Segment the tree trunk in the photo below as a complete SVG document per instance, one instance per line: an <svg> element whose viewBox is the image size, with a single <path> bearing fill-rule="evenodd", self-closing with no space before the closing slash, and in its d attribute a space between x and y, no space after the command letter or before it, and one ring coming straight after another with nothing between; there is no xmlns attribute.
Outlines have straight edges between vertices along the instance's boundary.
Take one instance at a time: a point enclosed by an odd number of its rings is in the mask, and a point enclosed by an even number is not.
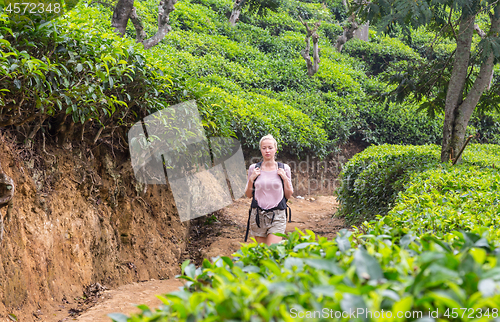
<svg viewBox="0 0 500 322"><path fill-rule="evenodd" d="M111 26L116 30L116 32L122 36L125 34L126 29L128 20L133 8L134 0L119 0L115 8L113 13Z"/></svg>
<svg viewBox="0 0 500 322"><path fill-rule="evenodd" d="M149 49L158 44L166 35L171 29L169 25L169 14L174 11L177 0L161 0L158 9L158 31L154 36L148 39L145 39L147 36L143 29L142 24L134 6L134 0L119 0L114 11L112 21L112 27L115 28L116 32L122 36L125 34L128 19L130 18L136 31L136 41L142 43L145 49Z"/></svg>
<svg viewBox="0 0 500 322"><path fill-rule="evenodd" d="M450 80L445 103L445 116L443 130L443 136L441 156L441 161L446 163L452 156L453 150L456 155L460 147L459 137L454 137L454 129L458 106L462 103L464 86L466 81L470 57L471 46L474 28L474 24L475 16L467 14L464 12L461 17L459 27L457 39L457 46Z"/></svg>
<svg viewBox="0 0 500 322"><path fill-rule="evenodd" d="M233 26L235 26L237 21L239 20L239 17L242 9L244 5L246 0L235 0L235 1L231 15L229 19L229 23Z"/></svg>
<svg viewBox="0 0 500 322"><path fill-rule="evenodd" d="M147 38L147 34L145 32L142 24L138 15L137 14L136 9L137 8L133 7L130 13L130 19L132 22L134 26L136 33L136 41L137 43L141 43Z"/></svg>
<svg viewBox="0 0 500 322"><path fill-rule="evenodd" d="M441 156L441 161L446 162L450 159L455 157L462 146L464 141L467 126L471 116L477 105L481 96L489 85L494 65L494 55L492 51L489 57L482 63L480 70L471 88L463 100L463 92L466 80L470 56L470 51L474 27L474 16L470 16L463 14L462 16L458 34L456 55L448 90L445 108L445 118L443 130L443 138ZM500 31L500 6L495 7L495 13L491 18L491 24L490 35L497 35Z"/></svg>
<svg viewBox="0 0 500 322"><path fill-rule="evenodd" d="M354 37L354 35L355 31L359 28L359 24L357 23L356 18L354 14L352 14L348 19L349 26L344 26L343 29L343 34L338 37L336 42L335 47L338 52L341 52L345 43Z"/></svg>
<svg viewBox="0 0 500 322"><path fill-rule="evenodd" d="M158 30L156 34L148 40L144 40L143 43L145 49L149 49L159 43L166 35L171 29L169 25L169 14L175 10L175 5L178 0L161 0L159 5L158 24Z"/></svg>
<svg viewBox="0 0 500 322"><path fill-rule="evenodd" d="M319 65L320 61L318 44L319 38L317 31L320 25L320 22L315 23L313 30L308 26L307 22L304 22L299 16L299 18L302 23L306 28L306 36L305 40L306 44L306 48L300 52L305 61L307 66L308 74L311 78L319 69ZM313 41L313 61L311 61L310 54L310 37Z"/></svg>
<svg viewBox="0 0 500 322"><path fill-rule="evenodd" d="M313 43L313 65L310 71L308 69L309 75L309 76L313 76L319 69L320 58L319 57L319 50L318 46L319 38L318 34L316 32L312 35Z"/></svg>

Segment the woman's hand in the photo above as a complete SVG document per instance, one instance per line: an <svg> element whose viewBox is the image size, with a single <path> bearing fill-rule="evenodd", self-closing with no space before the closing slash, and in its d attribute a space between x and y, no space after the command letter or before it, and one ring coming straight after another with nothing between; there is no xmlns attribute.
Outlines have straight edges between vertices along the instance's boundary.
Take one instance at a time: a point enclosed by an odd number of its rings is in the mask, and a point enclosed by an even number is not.
<svg viewBox="0 0 500 322"><path fill-rule="evenodd" d="M261 169L257 167L252 171L252 173L250 176L245 189L245 194L248 198L252 198L253 194L253 184L255 180L260 174Z"/></svg>
<svg viewBox="0 0 500 322"><path fill-rule="evenodd" d="M256 167L252 173L250 177L250 181L253 183L255 180L260 174L261 169Z"/></svg>
<svg viewBox="0 0 500 322"><path fill-rule="evenodd" d="M287 179L286 173L284 169L283 168L279 168L277 171L277 173L283 180Z"/></svg>
<svg viewBox="0 0 500 322"><path fill-rule="evenodd" d="M290 199L293 193L291 185L291 183L288 178L284 169L283 168L279 168L277 172L283 181L284 187L284 193L285 197L287 200Z"/></svg>

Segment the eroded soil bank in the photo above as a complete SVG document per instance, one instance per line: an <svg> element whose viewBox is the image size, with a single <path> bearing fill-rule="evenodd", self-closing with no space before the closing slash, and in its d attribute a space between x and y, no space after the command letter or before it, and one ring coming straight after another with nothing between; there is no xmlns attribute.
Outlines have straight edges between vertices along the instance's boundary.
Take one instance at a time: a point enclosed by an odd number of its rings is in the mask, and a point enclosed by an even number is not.
<svg viewBox="0 0 500 322"><path fill-rule="evenodd" d="M180 272L178 263L185 248L190 223L180 223L171 192L164 186L140 186L134 179L128 154L122 152L105 142L91 148L83 146L71 149L54 148L39 142L30 150L4 133L0 137L0 164L7 175L15 180L16 190L10 221L5 223L5 236L0 245L0 321L11 321L14 316L20 321L58 321L55 316L49 316L48 312L64 307L67 311L76 300L82 298L85 287L97 283L112 289L124 284L153 279L170 279ZM0 211L5 216L5 208Z"/></svg>

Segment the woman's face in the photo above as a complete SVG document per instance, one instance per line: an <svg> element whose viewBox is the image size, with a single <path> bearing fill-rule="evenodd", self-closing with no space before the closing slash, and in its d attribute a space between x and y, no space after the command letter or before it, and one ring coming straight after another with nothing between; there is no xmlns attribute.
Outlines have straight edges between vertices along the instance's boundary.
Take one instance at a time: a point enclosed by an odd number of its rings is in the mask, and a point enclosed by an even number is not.
<svg viewBox="0 0 500 322"><path fill-rule="evenodd" d="M262 155L265 160L274 160L274 156L276 152L276 149L274 145L274 142L271 140L265 139L267 140L262 141L260 150L261 150Z"/></svg>

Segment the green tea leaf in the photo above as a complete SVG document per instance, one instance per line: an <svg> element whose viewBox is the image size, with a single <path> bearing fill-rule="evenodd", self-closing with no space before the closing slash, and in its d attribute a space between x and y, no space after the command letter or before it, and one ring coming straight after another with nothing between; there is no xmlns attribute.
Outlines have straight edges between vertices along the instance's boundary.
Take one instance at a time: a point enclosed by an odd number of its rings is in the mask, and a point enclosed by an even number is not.
<svg viewBox="0 0 500 322"><path fill-rule="evenodd" d="M110 318L114 321L117 322L126 322L128 321L128 317L125 315L121 313L111 313L107 315Z"/></svg>
<svg viewBox="0 0 500 322"><path fill-rule="evenodd" d="M379 262L375 258L370 255L362 248L358 248L354 254L354 263L356 267L356 273L359 279L364 280L379 280L383 278L383 274Z"/></svg>

